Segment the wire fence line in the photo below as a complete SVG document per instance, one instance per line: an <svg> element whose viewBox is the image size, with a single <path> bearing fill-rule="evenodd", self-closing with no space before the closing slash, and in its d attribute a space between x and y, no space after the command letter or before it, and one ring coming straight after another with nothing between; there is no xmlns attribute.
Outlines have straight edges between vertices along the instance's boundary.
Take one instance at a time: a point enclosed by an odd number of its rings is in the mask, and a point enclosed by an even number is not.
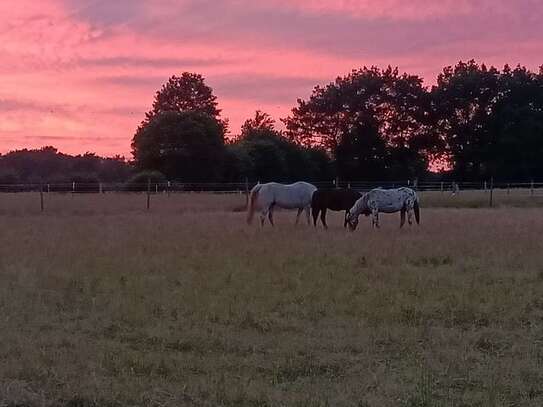
<svg viewBox="0 0 543 407"><path fill-rule="evenodd" d="M0 184L0 193L38 192L49 193L96 193L127 192L141 192L150 194L165 193L197 192L220 193L247 193L257 182L244 182L209 183L171 182L125 183L100 183L96 182L90 183L79 182L63 183L35 183L13 184ZM515 191L529 192L530 194L543 193L543 182L526 181L514 182L500 182L486 181L480 182L430 181L419 182L410 180L396 181L345 181L337 179L327 181L311 182L319 188L351 188L363 192L379 187L386 188L394 188L407 186L419 191L435 191L459 193L464 190L504 190L508 192Z"/></svg>
<svg viewBox="0 0 543 407"><path fill-rule="evenodd" d="M477 207L487 206L492 208L495 204L540 205L540 198L543 198L543 182L492 182L470 182L436 181L432 182L400 181L367 182L363 181L342 181L338 179L330 181L312 182L316 187L325 189L342 188L350 188L361 192L365 192L377 187L388 188L407 186L417 190L421 198L428 192L434 201L437 197L446 206L452 202L448 197L460 196L465 195L468 203ZM9 194L29 193L37 195L40 209L44 213L48 200L47 196L60 195L69 195L134 194L143 196L146 200L144 206L148 211L151 207L152 196L168 196L195 193L218 194L238 194L244 197L245 205L241 209L247 206L249 198L249 191L257 183L246 181L231 183L183 183L179 182L116 183L37 183L15 184L0 184L0 193Z"/></svg>

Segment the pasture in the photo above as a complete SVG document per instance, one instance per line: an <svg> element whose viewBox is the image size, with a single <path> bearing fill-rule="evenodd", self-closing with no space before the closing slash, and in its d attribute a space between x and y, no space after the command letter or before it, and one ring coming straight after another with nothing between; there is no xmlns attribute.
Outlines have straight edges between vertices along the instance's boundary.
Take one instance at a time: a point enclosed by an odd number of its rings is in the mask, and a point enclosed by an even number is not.
<svg viewBox="0 0 543 407"><path fill-rule="evenodd" d="M399 215L382 215L380 230L371 230L370 219L363 217L355 234L342 230L343 214L329 212L329 231L304 225L294 228L294 212L277 211L275 229L246 226L243 195L177 194L152 196L150 212L146 212L144 194L54 195L45 196L45 213L40 213L38 194L0 194L0 406L218 406L543 406L543 219L542 198L499 192L495 208L487 209L487 194L463 192L452 199L448 193L422 193L421 226L399 228Z"/></svg>

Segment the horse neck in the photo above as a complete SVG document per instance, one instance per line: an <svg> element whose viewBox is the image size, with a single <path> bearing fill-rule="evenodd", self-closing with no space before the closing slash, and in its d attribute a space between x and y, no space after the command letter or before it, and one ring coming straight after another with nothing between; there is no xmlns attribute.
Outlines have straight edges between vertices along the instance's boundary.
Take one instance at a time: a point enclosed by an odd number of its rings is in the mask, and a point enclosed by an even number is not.
<svg viewBox="0 0 543 407"><path fill-rule="evenodd" d="M363 197L356 201L355 205L354 210L353 212L357 215L361 214L367 206L367 197L364 195Z"/></svg>

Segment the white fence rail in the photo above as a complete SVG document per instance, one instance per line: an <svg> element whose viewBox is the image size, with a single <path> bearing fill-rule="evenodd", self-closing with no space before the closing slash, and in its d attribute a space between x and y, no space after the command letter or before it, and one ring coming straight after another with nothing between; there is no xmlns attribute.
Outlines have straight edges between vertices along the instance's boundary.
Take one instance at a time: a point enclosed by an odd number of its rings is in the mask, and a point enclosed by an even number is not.
<svg viewBox="0 0 543 407"><path fill-rule="evenodd" d="M256 182L218 183L162 182L136 183L70 182L72 183L35 183L13 184L0 184L0 193L15 192L74 193L138 192L157 193L192 192L236 193L245 192L254 186ZM376 187L391 188L408 186L420 191L460 192L464 190L480 190L487 191L491 189L505 190L509 192L513 191L532 194L543 193L543 182L536 182L532 181L526 182L456 182L452 181L442 182L419 182L406 180L402 181L384 181L380 182L331 180L327 181L311 182L319 188L347 187L361 191L366 191Z"/></svg>

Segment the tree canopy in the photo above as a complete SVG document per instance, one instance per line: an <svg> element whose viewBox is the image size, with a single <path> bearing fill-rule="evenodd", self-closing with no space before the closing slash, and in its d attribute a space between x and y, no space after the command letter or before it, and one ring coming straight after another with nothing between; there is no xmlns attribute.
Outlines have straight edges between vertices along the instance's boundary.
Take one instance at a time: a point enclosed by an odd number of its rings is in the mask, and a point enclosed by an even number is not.
<svg viewBox="0 0 543 407"><path fill-rule="evenodd" d="M298 106L292 110L292 115L284 120L287 130L287 137L301 145L318 145L327 150L336 161L336 169L341 177L352 179L383 177L389 178L397 175L410 176L427 170L428 152L434 144L435 134L429 130L430 98L419 77L406 74L399 74L398 70L389 67L383 71L375 67L368 68L364 67L336 80L324 87L317 86L308 100L298 100Z"/></svg>
<svg viewBox="0 0 543 407"><path fill-rule="evenodd" d="M204 77L198 73L183 72L180 77L174 75L156 92L151 111L146 113L142 126L148 123L154 118L164 112L196 112L204 114L219 121L225 133L227 128L227 121L221 119L216 96L213 93L212 88L206 85Z"/></svg>
<svg viewBox="0 0 543 407"><path fill-rule="evenodd" d="M277 180L283 181L310 180L320 180L330 178L329 160L325 152L314 147L298 145L285 137L282 132L275 129L275 122L267 113L257 110L254 117L245 121L243 125L240 137L229 146L233 160L231 167L238 168L241 172L236 177L245 177L263 182Z"/></svg>
<svg viewBox="0 0 543 407"><path fill-rule="evenodd" d="M214 118L203 113L192 111L181 112L171 111L165 111L153 117L146 125L139 128L133 139L132 146L134 159L136 166L139 170L158 170L169 179L193 182L221 181L224 157L224 136L220 123Z"/></svg>
<svg viewBox="0 0 543 407"><path fill-rule="evenodd" d="M446 67L438 77L437 84L431 91L435 118L434 125L444 143L442 153L450 158L453 173L456 178L473 180L487 179L493 176L502 179L524 179L538 177L543 177L543 166L540 158L543 151L543 75L530 72L525 67L517 66L514 70L507 66L501 71L493 67L487 67L472 60L466 63L462 62L453 67Z"/></svg>
<svg viewBox="0 0 543 407"><path fill-rule="evenodd" d="M0 184L29 183L70 183L74 181L85 182L120 182L125 180L131 172L131 168L124 158L119 156L108 158L99 157L93 153L89 153L73 156L61 153L54 147L48 146L40 149L30 150L26 149L13 151L0 156Z"/></svg>

